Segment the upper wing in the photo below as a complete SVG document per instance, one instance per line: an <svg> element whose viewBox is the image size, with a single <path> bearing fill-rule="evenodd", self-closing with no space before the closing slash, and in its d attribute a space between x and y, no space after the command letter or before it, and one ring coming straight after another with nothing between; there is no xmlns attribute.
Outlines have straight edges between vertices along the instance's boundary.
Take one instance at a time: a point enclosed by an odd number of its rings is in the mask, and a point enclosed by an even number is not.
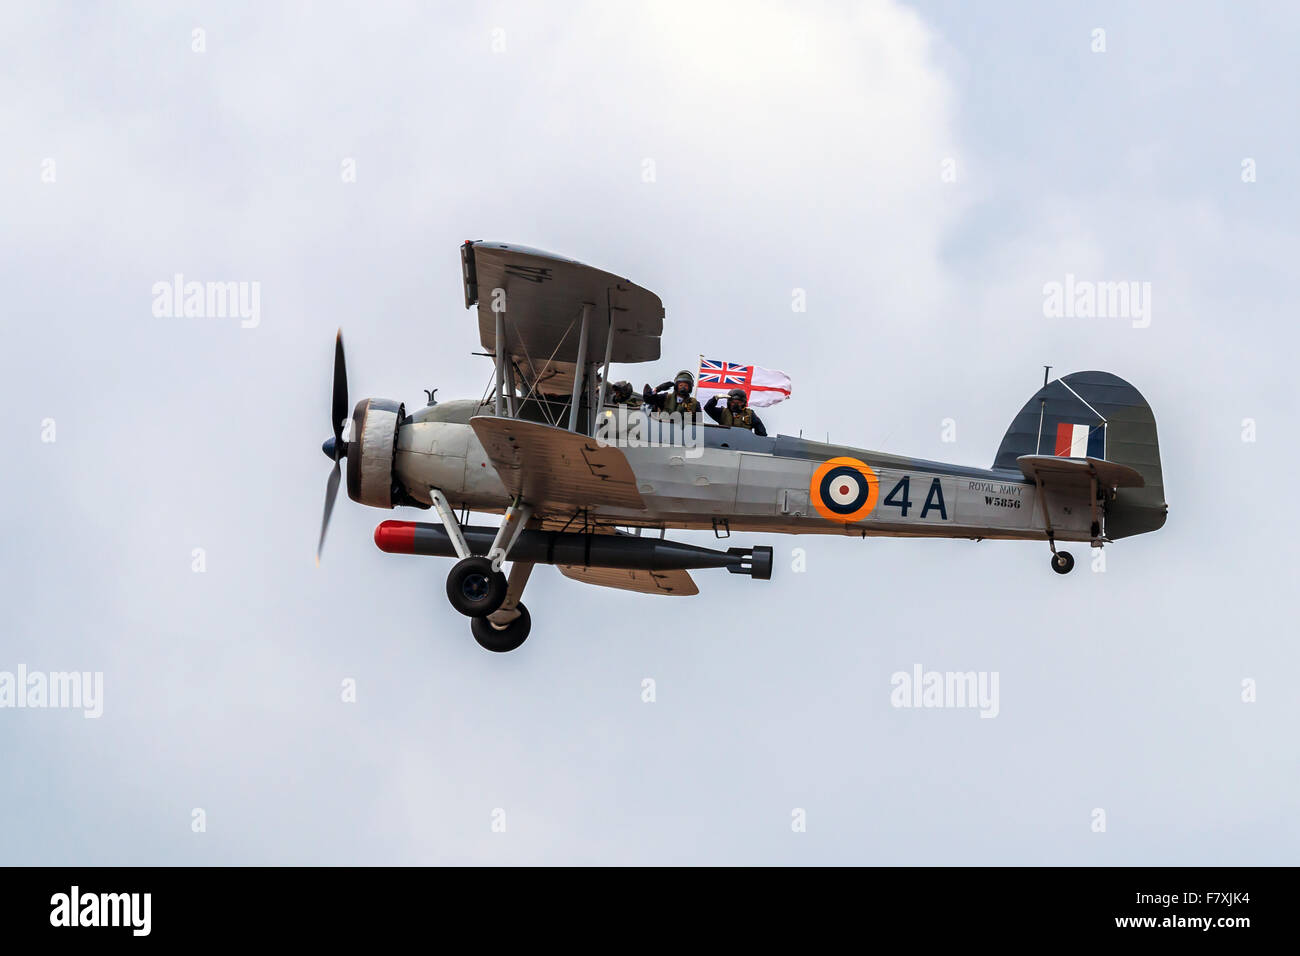
<svg viewBox="0 0 1300 956"><path fill-rule="evenodd" d="M503 318L503 348L524 380L525 390L535 385L542 392L566 395L572 388L574 371L579 363L603 362L608 338L612 329L611 361L622 364L658 360L664 312L659 296L617 276L548 252L512 244L468 241L461 247L466 308L477 304L481 345L496 354L497 317ZM581 320L584 303L593 306L585 356L578 356Z"/></svg>
<svg viewBox="0 0 1300 956"><path fill-rule="evenodd" d="M633 591L641 593L687 596L698 594L698 588L686 570L659 571L562 566L558 569L567 577L594 585Z"/></svg>
<svg viewBox="0 0 1300 956"><path fill-rule="evenodd" d="M1100 486L1111 488L1144 486L1143 476L1133 468L1115 462L1094 458L1074 459L1043 455L1020 455L1016 460L1026 478L1056 485L1077 485L1085 490L1094 476Z"/></svg>
<svg viewBox="0 0 1300 956"><path fill-rule="evenodd" d="M622 451L612 446L601 446L594 438L544 424L492 416L475 416L470 424L509 492L534 508L589 508L596 511L603 506L643 509L647 506L637 489L635 476Z"/></svg>

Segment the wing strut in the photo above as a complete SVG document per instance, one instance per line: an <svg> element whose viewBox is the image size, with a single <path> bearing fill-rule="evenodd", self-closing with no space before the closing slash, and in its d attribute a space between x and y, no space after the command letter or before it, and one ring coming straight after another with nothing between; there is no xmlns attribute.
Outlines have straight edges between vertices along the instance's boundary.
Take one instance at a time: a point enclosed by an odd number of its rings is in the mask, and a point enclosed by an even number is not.
<svg viewBox="0 0 1300 956"><path fill-rule="evenodd" d="M582 388L583 370L587 364L584 360L586 356L590 319L593 308L593 304L584 302L582 306L582 313L579 342L571 399L570 415L568 426L568 431L576 431L579 407L579 396Z"/></svg>
<svg viewBox="0 0 1300 956"><path fill-rule="evenodd" d="M607 341L597 405L597 414L604 407L607 391L612 349L614 338L614 330L612 316L612 310L608 310L608 319Z"/></svg>
<svg viewBox="0 0 1300 956"><path fill-rule="evenodd" d="M517 391L515 371L515 364L512 357L507 354L506 359L506 400L509 417L513 418L517 416L518 412L516 404L516 397Z"/></svg>
<svg viewBox="0 0 1300 956"><path fill-rule="evenodd" d="M503 412L503 397L507 351L505 346L504 311L497 310L495 316L495 342L494 346L495 358L496 391L495 398L495 413L499 418Z"/></svg>

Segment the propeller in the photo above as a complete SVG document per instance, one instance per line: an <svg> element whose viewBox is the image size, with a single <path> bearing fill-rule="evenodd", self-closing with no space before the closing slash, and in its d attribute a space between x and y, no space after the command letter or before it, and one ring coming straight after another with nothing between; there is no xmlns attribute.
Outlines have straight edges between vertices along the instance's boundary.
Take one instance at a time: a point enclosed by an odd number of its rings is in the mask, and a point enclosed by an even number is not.
<svg viewBox="0 0 1300 956"><path fill-rule="evenodd" d="M340 328L336 338L331 415L334 435L323 444L322 449L334 462L327 484L321 528L315 563L319 566L321 551L341 480L340 460L347 455L347 444L343 440L343 422L348 416L348 394L345 357Z"/></svg>

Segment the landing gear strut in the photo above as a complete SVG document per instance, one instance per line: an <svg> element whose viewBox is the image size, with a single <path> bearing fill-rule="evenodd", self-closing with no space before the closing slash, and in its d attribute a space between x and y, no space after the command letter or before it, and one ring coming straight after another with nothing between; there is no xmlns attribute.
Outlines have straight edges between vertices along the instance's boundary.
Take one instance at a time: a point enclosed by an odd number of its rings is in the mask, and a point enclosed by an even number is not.
<svg viewBox="0 0 1300 956"><path fill-rule="evenodd" d="M478 556L471 553L458 519L444 495L437 489L430 489L430 496L458 558L447 578L446 589L448 600L457 611L471 618L471 630L477 642L488 651L501 652L515 650L527 638L531 626L530 615L519 599L533 567L533 563L513 562L508 580L501 568L531 515L531 508L515 498L505 512L501 525L486 556Z"/></svg>
<svg viewBox="0 0 1300 956"><path fill-rule="evenodd" d="M1045 485L1041 478L1036 477L1037 495L1041 508L1047 539L1052 553L1051 560L1051 567L1058 574L1068 574L1073 568L1075 563L1073 557L1069 552L1057 551L1055 540L1055 534L1046 500ZM1094 521L1095 519L1095 500L1094 502Z"/></svg>
<svg viewBox="0 0 1300 956"><path fill-rule="evenodd" d="M498 609L487 615L474 617L471 622L471 629L476 641L487 650L495 652L506 652L518 648L528 636L531 626L530 614L519 600L533 568L534 563L517 561L512 564L505 596Z"/></svg>

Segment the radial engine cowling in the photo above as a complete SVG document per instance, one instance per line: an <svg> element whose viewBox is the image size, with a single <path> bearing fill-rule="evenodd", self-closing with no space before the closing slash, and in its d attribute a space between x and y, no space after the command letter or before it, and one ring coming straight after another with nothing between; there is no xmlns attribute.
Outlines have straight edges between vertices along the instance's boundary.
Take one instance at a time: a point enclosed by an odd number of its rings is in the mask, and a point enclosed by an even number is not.
<svg viewBox="0 0 1300 956"><path fill-rule="evenodd" d="M352 419L352 428L347 457L347 489L350 498L358 503L379 508L392 508L403 500L404 494L393 473L393 468L398 429L405 416L403 404L391 400L370 398L357 402Z"/></svg>

